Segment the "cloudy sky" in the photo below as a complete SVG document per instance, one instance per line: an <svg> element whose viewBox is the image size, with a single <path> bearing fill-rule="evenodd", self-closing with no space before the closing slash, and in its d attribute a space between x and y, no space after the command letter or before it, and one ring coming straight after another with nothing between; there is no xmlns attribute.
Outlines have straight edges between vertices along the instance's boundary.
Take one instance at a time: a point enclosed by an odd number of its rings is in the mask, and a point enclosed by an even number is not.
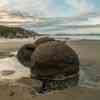
<svg viewBox="0 0 100 100"><path fill-rule="evenodd" d="M75 19L75 21L78 17L79 19L79 23L86 24L86 25L92 23L90 24L97 25L95 24L100 24L100 0L0 0L0 22L1 20L1 19L6 20L11 19L10 17L15 15L16 17L17 15L17 18L12 20L20 19L19 20L23 21L21 17L19 17L23 15L26 16L34 16L38 17L36 16L42 17L40 16L45 17L71 17ZM86 20L84 21L80 18L84 18L84 20L86 16ZM81 19L81 23L80 21Z"/></svg>
<svg viewBox="0 0 100 100"><path fill-rule="evenodd" d="M57 16L55 17L68 16L73 16L82 15L90 13L95 13L93 12L99 13L100 7L100 0L0 0L0 9L13 11L13 12L15 11L19 11L24 14L24 13L29 15L38 16L55 16L53 17Z"/></svg>

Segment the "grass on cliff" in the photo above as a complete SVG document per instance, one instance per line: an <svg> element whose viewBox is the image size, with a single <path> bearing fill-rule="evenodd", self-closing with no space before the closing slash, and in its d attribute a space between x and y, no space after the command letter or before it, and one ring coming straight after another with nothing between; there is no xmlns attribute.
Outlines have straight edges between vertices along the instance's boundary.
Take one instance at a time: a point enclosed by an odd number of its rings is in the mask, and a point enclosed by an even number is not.
<svg viewBox="0 0 100 100"><path fill-rule="evenodd" d="M16 34L21 34L24 38L24 35L31 36L32 36L32 32L30 32L22 28L16 27L9 27L0 25L0 37L8 38L12 38L16 37Z"/></svg>

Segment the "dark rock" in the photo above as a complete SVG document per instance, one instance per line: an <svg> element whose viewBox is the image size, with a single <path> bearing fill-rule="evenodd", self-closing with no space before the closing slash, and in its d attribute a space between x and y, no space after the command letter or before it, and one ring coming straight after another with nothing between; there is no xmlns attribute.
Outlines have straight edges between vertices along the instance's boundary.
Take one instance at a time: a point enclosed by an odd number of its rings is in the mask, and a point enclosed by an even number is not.
<svg viewBox="0 0 100 100"><path fill-rule="evenodd" d="M54 40L56 39L47 37L44 37L37 39L34 43L35 46L37 46L43 43L49 42L52 41L56 41Z"/></svg>
<svg viewBox="0 0 100 100"><path fill-rule="evenodd" d="M15 94L12 90L9 95L10 96L14 96L14 94Z"/></svg>
<svg viewBox="0 0 100 100"><path fill-rule="evenodd" d="M32 44L26 44L20 48L17 54L17 58L21 64L22 64L27 67L30 67L31 65L31 56L34 50L35 50L35 46Z"/></svg>
<svg viewBox="0 0 100 100"><path fill-rule="evenodd" d="M23 47L19 49L17 56L18 60L25 66L29 67L31 70L32 78L34 78L42 82L42 86L41 87L37 89L39 93L43 93L48 90L63 89L68 87L77 85L79 76L78 74L79 70L79 60L78 56L73 49L68 46L68 45L64 43L66 42L62 42L57 40L51 39L53 38L43 37L45 38L41 38L34 42L36 43L32 44L27 44L23 46Z"/></svg>
<svg viewBox="0 0 100 100"><path fill-rule="evenodd" d="M26 44L20 48L18 52L17 57L20 63L24 65L24 66L31 67L31 57L33 52L37 46L43 43L50 41L54 41L54 39L52 38L46 37L42 37L44 38L40 38L37 40L32 44Z"/></svg>
<svg viewBox="0 0 100 100"><path fill-rule="evenodd" d="M63 42L59 41L52 41L50 42L44 43L39 45L35 50L32 55L31 60L32 65L31 69L31 73L36 75L36 76L41 79L48 78L46 79L52 78L57 75L61 74L65 74L67 76L74 75L72 74L77 74L79 71L79 60L78 56L74 51L73 49L68 46L68 45Z"/></svg>

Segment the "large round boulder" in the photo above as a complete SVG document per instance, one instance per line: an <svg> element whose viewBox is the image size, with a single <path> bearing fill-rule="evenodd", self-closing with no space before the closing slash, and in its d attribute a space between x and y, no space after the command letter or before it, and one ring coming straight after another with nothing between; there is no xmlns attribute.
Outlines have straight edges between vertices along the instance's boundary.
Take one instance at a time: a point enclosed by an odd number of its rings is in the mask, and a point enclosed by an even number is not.
<svg viewBox="0 0 100 100"><path fill-rule="evenodd" d="M31 73L35 75L41 79L44 78L51 78L55 76L61 74L65 74L63 75L69 76L75 74L77 74L79 71L79 60L78 56L73 49L68 46L68 45L63 42L59 41L53 41L49 42L41 44L36 48L31 57L31 61L32 65L31 69Z"/></svg>
<svg viewBox="0 0 100 100"><path fill-rule="evenodd" d="M27 67L30 67L31 65L31 56L34 50L35 50L35 46L32 44L26 44L22 46L19 50L17 54L17 58L21 64L22 64Z"/></svg>

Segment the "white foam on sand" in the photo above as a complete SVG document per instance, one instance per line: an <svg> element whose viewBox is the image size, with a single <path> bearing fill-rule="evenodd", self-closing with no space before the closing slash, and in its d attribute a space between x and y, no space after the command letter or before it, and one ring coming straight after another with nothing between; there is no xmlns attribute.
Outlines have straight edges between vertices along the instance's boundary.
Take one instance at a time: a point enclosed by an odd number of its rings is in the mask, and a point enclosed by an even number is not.
<svg viewBox="0 0 100 100"><path fill-rule="evenodd" d="M93 88L99 88L100 90L100 82L92 81L94 80L92 80L88 78L92 76L87 76L86 72L80 68L80 72L79 85L80 87Z"/></svg>
<svg viewBox="0 0 100 100"><path fill-rule="evenodd" d="M8 57L6 58L0 59L0 80L5 79L18 79L24 77L29 77L30 76L30 72L29 68L24 67L17 59L16 57ZM11 74L6 75L2 74L4 72L14 72Z"/></svg>

